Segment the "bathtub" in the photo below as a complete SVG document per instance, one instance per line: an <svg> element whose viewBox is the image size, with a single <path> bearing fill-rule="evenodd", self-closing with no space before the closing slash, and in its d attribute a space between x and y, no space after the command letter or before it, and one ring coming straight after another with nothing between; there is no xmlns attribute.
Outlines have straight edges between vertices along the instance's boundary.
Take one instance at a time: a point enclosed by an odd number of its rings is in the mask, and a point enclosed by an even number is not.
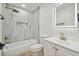
<svg viewBox="0 0 79 59"><path fill-rule="evenodd" d="M4 46L3 51L3 56L15 56L27 51L29 51L30 46L39 42L33 39L28 39L30 40L26 40L13 43L7 44Z"/></svg>

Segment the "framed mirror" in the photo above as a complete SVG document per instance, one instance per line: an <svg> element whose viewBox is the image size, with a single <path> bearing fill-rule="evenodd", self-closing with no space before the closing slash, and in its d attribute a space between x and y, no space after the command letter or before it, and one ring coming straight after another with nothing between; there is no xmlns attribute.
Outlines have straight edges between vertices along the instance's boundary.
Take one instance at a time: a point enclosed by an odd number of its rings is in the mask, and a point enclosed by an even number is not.
<svg viewBox="0 0 79 59"><path fill-rule="evenodd" d="M77 11L77 4L73 3L65 3L61 4L58 4L55 8L55 27L77 27L77 13L76 15Z"/></svg>

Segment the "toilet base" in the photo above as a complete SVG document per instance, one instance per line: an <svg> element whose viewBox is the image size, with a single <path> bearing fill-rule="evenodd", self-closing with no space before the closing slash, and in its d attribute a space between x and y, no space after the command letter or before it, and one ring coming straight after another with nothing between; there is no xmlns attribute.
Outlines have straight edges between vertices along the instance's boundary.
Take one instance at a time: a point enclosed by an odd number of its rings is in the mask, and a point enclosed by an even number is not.
<svg viewBox="0 0 79 59"><path fill-rule="evenodd" d="M43 50L44 49L41 50L37 52L32 52L32 56L43 56L44 55Z"/></svg>

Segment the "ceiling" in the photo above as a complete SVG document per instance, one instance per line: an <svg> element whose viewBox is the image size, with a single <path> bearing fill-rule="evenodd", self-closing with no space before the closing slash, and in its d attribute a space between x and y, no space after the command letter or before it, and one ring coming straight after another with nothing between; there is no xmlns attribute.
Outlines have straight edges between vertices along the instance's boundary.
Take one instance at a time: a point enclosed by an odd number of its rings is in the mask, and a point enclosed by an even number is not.
<svg viewBox="0 0 79 59"><path fill-rule="evenodd" d="M9 3L9 5L10 5L22 8L26 9L30 11L34 11L38 6L47 5L45 4L49 4L51 3ZM25 6L26 7L21 6L24 4ZM55 4L54 2L53 4Z"/></svg>

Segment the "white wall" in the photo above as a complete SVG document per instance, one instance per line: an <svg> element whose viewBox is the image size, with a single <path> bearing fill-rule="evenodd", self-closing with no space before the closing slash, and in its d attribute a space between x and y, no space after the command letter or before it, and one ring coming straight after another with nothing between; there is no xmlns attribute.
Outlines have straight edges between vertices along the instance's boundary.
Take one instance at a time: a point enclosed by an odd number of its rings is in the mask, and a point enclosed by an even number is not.
<svg viewBox="0 0 79 59"><path fill-rule="evenodd" d="M34 24L34 39L38 40L39 42L39 7L35 10L34 15L34 22L33 20Z"/></svg>
<svg viewBox="0 0 79 59"><path fill-rule="evenodd" d="M55 28L55 24L54 11L55 11L53 5L48 4L50 5L41 6L40 9L40 21L39 19L40 23L40 35L46 35L46 34L51 36L52 37L59 37L59 33L62 32L64 32L65 37L70 40L73 40L79 42L79 31L77 30L67 30L69 29L65 30L56 30Z"/></svg>
<svg viewBox="0 0 79 59"><path fill-rule="evenodd" d="M33 12L28 11L23 9L23 10L20 8L15 7L13 6L7 5L8 6L6 7L13 8L19 11L19 13L14 12L10 9L6 9L6 14L5 12L6 17L5 15L6 20L5 21L4 28L2 29L6 29L4 31L5 33L3 35L8 37L10 42L14 42L24 40L33 38L33 29L34 31L33 25L33 21L34 19L33 14L34 16ZM18 22L23 22L21 23L16 23ZM28 23L28 25L25 24ZM22 25L22 23L23 23L23 24Z"/></svg>
<svg viewBox="0 0 79 59"><path fill-rule="evenodd" d="M39 27L40 31L40 36L45 35L51 36L52 34L52 21L53 23L52 19L53 15L52 17L53 12L51 11L53 11L52 6L52 4L47 4L39 7L41 8L38 10L40 10L39 13L39 19L40 29Z"/></svg>
<svg viewBox="0 0 79 59"><path fill-rule="evenodd" d="M54 28L54 26L55 24L53 24L53 35L52 36L54 36L54 37L59 37L59 34L60 32L64 32L65 37L69 40L73 40L79 42L79 30L76 30L76 29L72 30L73 28L68 28L66 29L64 28L65 30L59 30ZM53 18L53 21L54 21L54 18ZM73 17L72 17L73 18ZM54 23L54 22L53 22Z"/></svg>
<svg viewBox="0 0 79 59"><path fill-rule="evenodd" d="M73 40L79 42L79 31L77 30L54 30L53 33L53 35L51 36L55 37L59 37L60 35L59 34L60 32L64 32L64 36L69 40Z"/></svg>
<svg viewBox="0 0 79 59"><path fill-rule="evenodd" d="M60 32L64 32L64 34L65 36L68 40L73 40L79 42L79 30L73 29L73 28L67 28L68 29L64 28L65 30L58 30L58 29L56 29L54 27L55 24L53 24L53 35L52 36L54 36L54 37L59 37L59 34ZM71 19L74 17L71 17ZM63 13L60 13L63 14ZM54 20L54 19L53 19ZM53 22L54 23L54 22Z"/></svg>

